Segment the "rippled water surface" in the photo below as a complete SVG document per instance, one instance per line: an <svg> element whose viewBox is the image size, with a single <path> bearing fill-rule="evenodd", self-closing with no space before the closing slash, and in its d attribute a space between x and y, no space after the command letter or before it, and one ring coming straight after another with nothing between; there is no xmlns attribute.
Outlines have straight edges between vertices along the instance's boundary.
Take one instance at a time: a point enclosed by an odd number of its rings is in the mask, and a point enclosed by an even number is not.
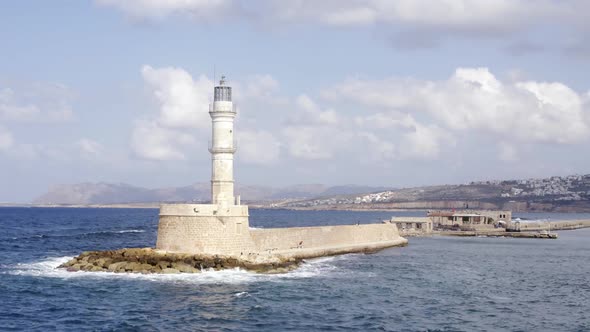
<svg viewBox="0 0 590 332"><path fill-rule="evenodd" d="M71 273L53 268L84 250L154 246L156 238L158 210L149 209L74 209L0 208L0 322L0 330L56 330L199 331L280 331L351 330L418 331L590 331L590 229L561 232L558 240L491 238L411 238L409 247L388 249L372 255L348 255L312 260L291 273L280 275L258 275L238 270L208 272L192 275L146 275L77 272ZM251 227L284 227L302 225L351 224L357 222L374 222L395 215L423 215L423 212L323 212L251 210ZM587 215L521 215L516 216L532 219L588 218Z"/></svg>

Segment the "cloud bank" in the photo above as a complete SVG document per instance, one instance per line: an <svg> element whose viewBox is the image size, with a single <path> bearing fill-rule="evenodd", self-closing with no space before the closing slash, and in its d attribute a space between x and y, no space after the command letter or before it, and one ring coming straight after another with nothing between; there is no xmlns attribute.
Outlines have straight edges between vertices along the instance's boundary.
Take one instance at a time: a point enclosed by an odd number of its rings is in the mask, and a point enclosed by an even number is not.
<svg viewBox="0 0 590 332"><path fill-rule="evenodd" d="M544 0L533 1L525 0L444 0L440 1L418 0L325 0L321 1L309 0L286 1L268 0L255 1L237 0L95 0L98 5L117 9L136 19L161 21L169 17L184 17L198 23L228 19L239 20L256 25L262 24L283 26L312 24L337 28L373 28L381 33L385 33L397 48L416 48L431 47L448 38L495 39L502 38L512 40L505 46L508 53L520 53L524 51L542 51L544 47L522 47L536 44L528 38L530 33L552 27L552 32L560 30L575 42L562 46L558 40L552 42L567 52L579 53L590 27L586 14L590 9L590 4L583 0L566 0L562 1Z"/></svg>
<svg viewBox="0 0 590 332"><path fill-rule="evenodd" d="M441 160L444 152L454 153L465 148L465 140L473 142L491 140L495 146L481 148L497 156L499 162L512 162L518 158L519 144L546 144L573 145L587 143L590 137L589 93L581 94L558 82L515 81L503 82L486 68L458 68L447 80L433 81L394 77L378 80L348 79L317 92L315 98L305 93L292 98L277 95L278 82L269 76L252 76L251 81L235 83L239 86L258 86L243 91L241 98L246 103L245 110L240 113L240 124L237 133L241 160L250 164L272 165L283 160L349 160L357 158L359 163L401 160ZM159 106L160 113L149 120L138 121L133 135L132 148L139 157L154 160L183 160L195 147L195 143L208 139L210 128L207 106L212 84L204 75L195 80L181 68L153 68L146 65L142 70L143 77ZM283 112L276 111L273 100L284 100ZM271 119L261 123L261 118Z"/></svg>

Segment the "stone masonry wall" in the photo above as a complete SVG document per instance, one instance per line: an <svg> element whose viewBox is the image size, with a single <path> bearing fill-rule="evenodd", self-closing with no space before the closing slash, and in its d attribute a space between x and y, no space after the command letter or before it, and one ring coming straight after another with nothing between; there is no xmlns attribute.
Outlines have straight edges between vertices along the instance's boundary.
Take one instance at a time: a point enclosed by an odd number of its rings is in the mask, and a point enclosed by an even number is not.
<svg viewBox="0 0 590 332"><path fill-rule="evenodd" d="M255 251L253 243L250 237L247 225L248 223L248 217L220 217L198 216L161 216L158 228L157 249L175 252L235 255L247 254Z"/></svg>
<svg viewBox="0 0 590 332"><path fill-rule="evenodd" d="M208 204L168 204L161 206L156 249L174 252L218 254L227 255L244 255L255 251L255 247L250 236L247 206L232 206L226 207Z"/></svg>
<svg viewBox="0 0 590 332"><path fill-rule="evenodd" d="M161 206L156 249L173 252L235 256L269 254L301 255L310 257L330 253L358 252L367 249L374 249L406 244L407 240L401 237L396 226L390 223L334 226L263 229L249 229L247 206L223 206L211 204L168 204Z"/></svg>
<svg viewBox="0 0 590 332"><path fill-rule="evenodd" d="M250 231L251 236L255 244L260 252L270 251L268 252L312 248L326 248L344 246L350 246L368 244L390 241L395 241L401 239L397 227L392 224L364 224L360 225L353 225L310 227L281 228L269 229L254 229Z"/></svg>

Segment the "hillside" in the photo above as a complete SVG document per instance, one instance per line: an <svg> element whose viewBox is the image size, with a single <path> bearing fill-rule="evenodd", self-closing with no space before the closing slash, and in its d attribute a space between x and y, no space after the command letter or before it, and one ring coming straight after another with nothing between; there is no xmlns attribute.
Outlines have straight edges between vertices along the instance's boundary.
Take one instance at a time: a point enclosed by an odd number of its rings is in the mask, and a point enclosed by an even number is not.
<svg viewBox="0 0 590 332"><path fill-rule="evenodd" d="M507 209L515 211L545 211L568 212L590 212L590 175L573 175L562 177L553 177L541 179L512 180L498 181L474 182L468 184L456 185L432 186L383 191L360 195L335 195L312 199L286 202L282 204L275 204L274 207L289 208L318 209L435 209L462 208Z"/></svg>

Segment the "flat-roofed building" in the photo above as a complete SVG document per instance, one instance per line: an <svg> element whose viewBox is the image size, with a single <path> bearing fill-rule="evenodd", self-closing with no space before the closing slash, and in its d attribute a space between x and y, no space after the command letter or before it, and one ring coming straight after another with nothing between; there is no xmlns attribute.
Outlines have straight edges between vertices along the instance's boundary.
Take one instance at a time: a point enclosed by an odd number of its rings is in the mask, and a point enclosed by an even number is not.
<svg viewBox="0 0 590 332"><path fill-rule="evenodd" d="M445 228L451 226L472 226L489 225L490 227L497 226L503 227L511 222L512 218L512 211L496 210L476 210L454 211L448 211L442 210L440 211L429 211L427 215L433 222L434 228Z"/></svg>
<svg viewBox="0 0 590 332"><path fill-rule="evenodd" d="M405 235L420 234L430 234L433 230L433 224L432 220L428 217L393 217L387 221L396 225L401 234Z"/></svg>

